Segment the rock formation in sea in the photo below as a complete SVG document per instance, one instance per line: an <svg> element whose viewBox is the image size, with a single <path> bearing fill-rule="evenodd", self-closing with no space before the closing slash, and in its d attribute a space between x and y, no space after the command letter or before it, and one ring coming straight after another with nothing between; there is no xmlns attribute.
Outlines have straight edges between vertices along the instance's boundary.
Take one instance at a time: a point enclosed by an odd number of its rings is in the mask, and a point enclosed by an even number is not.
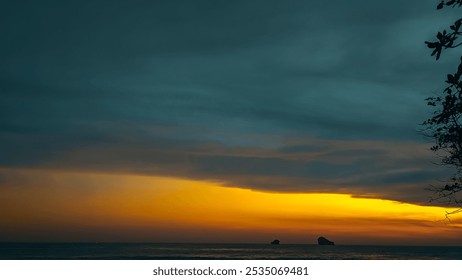
<svg viewBox="0 0 462 280"><path fill-rule="evenodd" d="M335 245L334 242L333 242L329 240L324 237L319 237L318 240L318 245Z"/></svg>
<svg viewBox="0 0 462 280"><path fill-rule="evenodd" d="M275 240L274 240L270 243L273 245L279 245L280 243L281 242L277 239Z"/></svg>

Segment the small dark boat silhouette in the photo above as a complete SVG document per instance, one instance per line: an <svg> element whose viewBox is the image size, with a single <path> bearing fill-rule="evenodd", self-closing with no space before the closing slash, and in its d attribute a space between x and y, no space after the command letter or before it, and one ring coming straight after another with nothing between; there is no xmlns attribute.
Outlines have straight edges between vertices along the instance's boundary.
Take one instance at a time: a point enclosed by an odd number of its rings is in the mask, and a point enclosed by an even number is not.
<svg viewBox="0 0 462 280"><path fill-rule="evenodd" d="M279 245L280 243L281 242L277 239L275 240L274 240L270 243L273 245Z"/></svg>

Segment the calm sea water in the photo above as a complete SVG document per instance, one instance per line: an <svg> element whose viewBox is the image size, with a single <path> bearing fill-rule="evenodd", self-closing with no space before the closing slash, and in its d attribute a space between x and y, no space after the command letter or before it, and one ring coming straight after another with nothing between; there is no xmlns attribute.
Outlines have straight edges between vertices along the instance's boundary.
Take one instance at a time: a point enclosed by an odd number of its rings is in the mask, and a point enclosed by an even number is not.
<svg viewBox="0 0 462 280"><path fill-rule="evenodd" d="M135 259L139 260L160 259L283 259L306 259L339 260L343 259L358 260L370 259L374 260L387 259L421 260L428 259L455 259L462 260L462 247L403 246L348 246L344 245L328 246L283 244L279 245L253 244L170 244L148 243L0 243L0 259L8 259L12 260L25 259L31 260L38 259L56 260L61 259L76 259L81 260L85 259L96 260L100 259L117 260L128 260Z"/></svg>

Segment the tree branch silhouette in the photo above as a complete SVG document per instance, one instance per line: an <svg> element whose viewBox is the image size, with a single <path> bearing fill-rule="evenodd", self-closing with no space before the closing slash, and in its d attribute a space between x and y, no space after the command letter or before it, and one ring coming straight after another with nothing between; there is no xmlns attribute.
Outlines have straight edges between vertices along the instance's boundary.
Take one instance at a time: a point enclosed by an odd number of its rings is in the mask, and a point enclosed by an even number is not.
<svg viewBox="0 0 462 280"><path fill-rule="evenodd" d="M426 128L426 135L434 139L434 144L430 149L441 156L441 164L455 168L455 174L441 186L431 186L429 189L434 192L434 196L431 201L435 201L444 202L445 204L459 207L458 210L446 213L446 218L450 215L462 212L462 200L458 197L462 192L462 127L460 121L462 114L462 56L456 71L447 75L446 86L441 94L426 99L428 105L436 108L432 116L423 123ZM431 56L435 56L436 60L440 59L442 53L448 49L453 49L462 45L458 40L462 33L462 18L458 18L447 30L437 32L435 41L424 41L428 48L432 49ZM454 8L462 6L462 0L452 0L450 1L442 1L437 5L437 9L440 10L447 7Z"/></svg>

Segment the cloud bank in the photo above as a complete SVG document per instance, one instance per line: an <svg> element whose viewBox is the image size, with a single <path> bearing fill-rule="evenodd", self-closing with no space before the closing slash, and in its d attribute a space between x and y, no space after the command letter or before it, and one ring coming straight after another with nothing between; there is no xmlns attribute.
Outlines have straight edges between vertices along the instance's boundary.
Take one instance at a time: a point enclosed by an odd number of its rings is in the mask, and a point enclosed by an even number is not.
<svg viewBox="0 0 462 280"><path fill-rule="evenodd" d="M440 89L445 74L455 66L449 54L436 64L423 43L457 17L456 11L437 12L432 1L420 3L389 1L377 3L358 1L334 1L313 3L308 1L133 1L129 3L60 1L18 3L10 1L0 12L3 43L0 47L0 142L0 165L5 168L60 168L106 172L127 172L220 181L227 185L279 192L337 192L425 203L430 194L423 190L434 180L444 178L451 172L430 163L438 160L427 151L429 145L418 132L420 125L430 114L424 99Z"/></svg>

